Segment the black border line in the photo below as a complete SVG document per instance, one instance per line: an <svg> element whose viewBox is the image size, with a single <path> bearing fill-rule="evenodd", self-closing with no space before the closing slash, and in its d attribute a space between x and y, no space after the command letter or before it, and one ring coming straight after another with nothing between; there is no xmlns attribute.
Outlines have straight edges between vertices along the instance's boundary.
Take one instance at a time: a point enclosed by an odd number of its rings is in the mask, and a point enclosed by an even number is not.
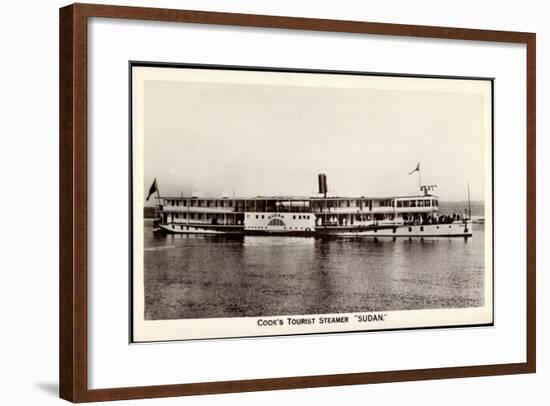
<svg viewBox="0 0 550 406"><path fill-rule="evenodd" d="M128 88L128 120L129 136L128 151L129 157L128 161L129 179L129 217L128 219L129 225L128 229L129 233L128 237L129 243L129 300L128 310L129 314L128 333L128 344L134 343L134 327L133 316L134 291L133 287L134 283L133 271L134 267L134 223L134 215L133 208L134 204L133 193L134 186L133 185L134 180L133 171L133 74L132 61L129 61Z"/></svg>
<svg viewBox="0 0 550 406"><path fill-rule="evenodd" d="M495 77L458 76L448 75L395 73L313 69L280 67L263 67L238 65L205 64L128 60L128 85L129 171L129 288L129 337L128 345L206 341L267 338L321 335L334 335L391 332L400 331L459 329L495 326L495 275L494 258L495 244L494 221L494 196L495 192L494 177L494 131L495 101L494 97ZM492 245L492 319L491 323L457 325L450 325L381 329L351 330L306 333L272 334L247 336L198 338L188 339L134 341L133 302L134 297L133 290L134 279L133 270L133 238L134 234L133 219L133 101L133 67L171 68L176 69L192 69L271 72L290 73L327 74L382 77L421 78L436 79L491 81L491 183L492 227L491 231ZM292 317L292 315L283 315L280 317Z"/></svg>

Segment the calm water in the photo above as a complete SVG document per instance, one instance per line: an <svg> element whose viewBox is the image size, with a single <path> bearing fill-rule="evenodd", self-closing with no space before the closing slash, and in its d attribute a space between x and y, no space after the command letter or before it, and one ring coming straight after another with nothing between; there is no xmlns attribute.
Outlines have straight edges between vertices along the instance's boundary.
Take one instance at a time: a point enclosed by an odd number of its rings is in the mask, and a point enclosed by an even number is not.
<svg viewBox="0 0 550 406"><path fill-rule="evenodd" d="M236 237L177 235L153 235L150 221L145 222L145 319L171 319L284 315L471 307L484 305L483 291L484 233L482 225L474 225L474 236L466 241L462 238L425 240L383 239L378 241L368 238L344 238L322 239L291 237Z"/></svg>

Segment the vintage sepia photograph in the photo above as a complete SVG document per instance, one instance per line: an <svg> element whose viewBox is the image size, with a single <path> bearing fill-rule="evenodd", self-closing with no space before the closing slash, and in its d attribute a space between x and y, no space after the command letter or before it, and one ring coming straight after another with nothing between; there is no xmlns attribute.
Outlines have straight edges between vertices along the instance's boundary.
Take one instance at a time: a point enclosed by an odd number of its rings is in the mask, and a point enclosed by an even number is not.
<svg viewBox="0 0 550 406"><path fill-rule="evenodd" d="M493 79L487 78L454 77L339 71L315 71L269 68L130 62L131 237L131 342L247 337L444 327L486 326L493 324Z"/></svg>

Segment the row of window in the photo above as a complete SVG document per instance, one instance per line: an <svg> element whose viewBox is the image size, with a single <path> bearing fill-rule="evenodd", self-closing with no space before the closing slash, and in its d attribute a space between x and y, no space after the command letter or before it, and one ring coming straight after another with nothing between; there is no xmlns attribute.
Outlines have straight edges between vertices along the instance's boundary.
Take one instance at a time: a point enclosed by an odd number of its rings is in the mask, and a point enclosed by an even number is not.
<svg viewBox="0 0 550 406"><path fill-rule="evenodd" d="M212 201L206 200L190 200L188 205L188 200L165 200L166 205L187 207L189 204L189 207L231 207L232 205L230 201L220 201L216 200Z"/></svg>
<svg viewBox="0 0 550 406"><path fill-rule="evenodd" d="M438 205L437 200L433 199L425 199L419 200L414 199L410 200L400 200L396 201L396 206L397 208L406 207L414 208L415 207L430 207L432 206L437 207Z"/></svg>
<svg viewBox="0 0 550 406"><path fill-rule="evenodd" d="M424 231L424 227L422 226L420 226L420 231L422 232ZM411 232L412 232L412 227L408 227L408 231ZM439 226L435 227L438 229L441 227ZM450 228L453 226L449 225L448 228ZM394 234L395 232L395 227L394 229Z"/></svg>
<svg viewBox="0 0 550 406"><path fill-rule="evenodd" d="M423 232L424 230L424 226L420 226L419 229L420 232ZM395 235L397 228L397 227L393 227L392 231ZM412 227L408 227L408 231L411 232L413 231L413 229ZM374 232L377 233L378 231L378 229L375 229ZM437 226L437 230L438 229L441 227ZM450 228L451 228L451 225L447 226Z"/></svg>
<svg viewBox="0 0 550 406"><path fill-rule="evenodd" d="M256 201L252 200L248 201L222 200L195 200L165 199L165 204L170 206L195 207L207 207L205 208L215 207L228 208L238 206L242 209L244 207L248 211L256 210L256 208L260 210L265 210L266 206L265 201ZM340 200L312 201L312 208L333 207L372 207L373 205L377 207L394 207L394 199L384 199L382 200ZM438 206L437 200L433 199L413 199L409 200L396 200L397 207L423 207ZM303 206L308 207L310 202L304 201ZM276 202L277 206L286 202ZM295 206L295 201L292 201L291 205Z"/></svg>
<svg viewBox="0 0 550 406"><path fill-rule="evenodd" d="M269 209L268 211L276 211L276 207L281 209L291 207L298 209L295 211L309 207L309 201L297 201L293 200L289 201L271 201L267 205L265 200L220 200L174 199L164 199L164 205L179 207L179 206L186 207L221 208L230 208L237 207L241 210L250 211L254 211L257 209L263 211Z"/></svg>
<svg viewBox="0 0 550 406"><path fill-rule="evenodd" d="M292 216L293 220L299 219L300 220L308 220L310 219L310 215L294 215ZM265 219L265 215L255 215L255 218L258 219ZM247 214L247 218L250 218L250 214Z"/></svg>
<svg viewBox="0 0 550 406"><path fill-rule="evenodd" d="M233 207L237 205L241 206L245 206L249 208L256 207L261 209L274 204L277 206L288 206L300 208L303 207L310 207L310 201L299 201L295 200L283 201L268 201L267 205L265 200L214 200L180 199L164 199L164 204L172 206L207 207ZM333 201L329 200L327 201L313 201L311 204L316 207L326 206L331 207L351 207L353 202L355 206L372 205L372 200L335 200ZM379 205L391 205L391 200L383 200Z"/></svg>
<svg viewBox="0 0 550 406"><path fill-rule="evenodd" d="M188 219L186 218L193 219L208 219L210 218L207 214L203 213L189 213L189 215L186 214L188 213L172 213L172 218L177 219ZM220 219L223 219L223 216L217 216L212 218L214 218Z"/></svg>

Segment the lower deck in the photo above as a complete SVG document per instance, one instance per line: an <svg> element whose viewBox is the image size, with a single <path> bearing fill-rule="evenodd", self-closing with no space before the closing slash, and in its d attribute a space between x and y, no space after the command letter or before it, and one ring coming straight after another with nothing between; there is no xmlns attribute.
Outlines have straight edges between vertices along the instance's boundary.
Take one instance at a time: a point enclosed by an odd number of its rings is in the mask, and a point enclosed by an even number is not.
<svg viewBox="0 0 550 406"><path fill-rule="evenodd" d="M179 213L160 211L155 223L157 231L187 234L226 234L249 235L282 235L305 236L361 236L384 237L456 237L471 236L471 223L456 214L449 216L439 215L435 209L416 213L392 211L381 213L362 212L348 213L317 213L309 211L273 212L248 212L225 214L204 212L200 213Z"/></svg>

